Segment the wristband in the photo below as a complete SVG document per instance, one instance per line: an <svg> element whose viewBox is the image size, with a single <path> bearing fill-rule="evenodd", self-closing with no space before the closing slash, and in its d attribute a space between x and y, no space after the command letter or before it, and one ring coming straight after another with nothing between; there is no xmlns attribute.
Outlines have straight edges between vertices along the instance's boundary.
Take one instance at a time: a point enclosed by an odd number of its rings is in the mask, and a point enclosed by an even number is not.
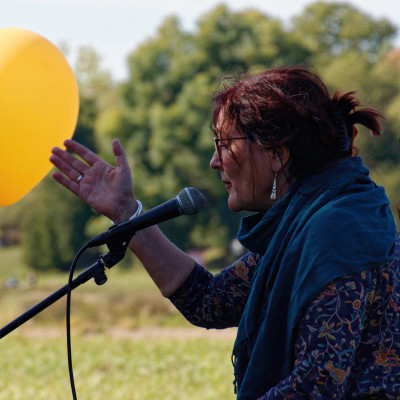
<svg viewBox="0 0 400 400"><path fill-rule="evenodd" d="M143 207L142 208L142 204L138 199L137 201L138 207L136 211L129 219L130 220L134 219L138 216L139 216L142 211Z"/></svg>
<svg viewBox="0 0 400 400"><path fill-rule="evenodd" d="M142 208L142 204L138 199L137 201L138 207L134 214L128 219L130 220L134 219L138 216L139 216L142 211L143 207ZM111 219L111 223L114 225L115 224Z"/></svg>

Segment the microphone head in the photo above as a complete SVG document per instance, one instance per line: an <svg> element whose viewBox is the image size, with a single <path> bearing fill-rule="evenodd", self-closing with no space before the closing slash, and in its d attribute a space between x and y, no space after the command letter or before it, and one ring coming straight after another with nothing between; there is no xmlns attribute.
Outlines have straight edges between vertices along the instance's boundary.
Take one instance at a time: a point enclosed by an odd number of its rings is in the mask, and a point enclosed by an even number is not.
<svg viewBox="0 0 400 400"><path fill-rule="evenodd" d="M176 196L180 209L182 215L193 215L199 213L205 206L206 201L204 196L198 189L193 187L189 187L184 189Z"/></svg>

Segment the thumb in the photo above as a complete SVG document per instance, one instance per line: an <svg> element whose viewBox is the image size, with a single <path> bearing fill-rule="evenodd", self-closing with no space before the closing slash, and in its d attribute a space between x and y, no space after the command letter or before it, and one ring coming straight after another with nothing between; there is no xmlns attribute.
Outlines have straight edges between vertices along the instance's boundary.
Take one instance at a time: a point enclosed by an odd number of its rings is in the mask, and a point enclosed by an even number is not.
<svg viewBox="0 0 400 400"><path fill-rule="evenodd" d="M112 143L113 152L115 156L116 160L117 167L125 168L129 168L129 166L125 151L122 145L119 140L120 139L114 139Z"/></svg>

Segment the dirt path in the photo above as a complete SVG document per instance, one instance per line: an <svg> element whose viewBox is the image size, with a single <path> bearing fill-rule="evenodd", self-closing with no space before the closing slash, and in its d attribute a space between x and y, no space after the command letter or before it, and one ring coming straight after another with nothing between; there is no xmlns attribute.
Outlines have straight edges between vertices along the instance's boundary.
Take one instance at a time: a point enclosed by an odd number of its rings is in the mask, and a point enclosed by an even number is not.
<svg viewBox="0 0 400 400"><path fill-rule="evenodd" d="M145 327L131 330L120 328L111 328L103 334L113 337L137 339L149 338L150 339L158 338L177 339L197 339L202 338L225 339L234 339L236 335L236 328L233 328L221 330L208 330L201 328L191 327L187 328L181 327L170 327L166 328L160 327ZM19 334L22 336L27 338L34 337L56 338L65 336L65 329L55 328L29 327L20 330ZM84 336L95 336L99 334L95 332L83 333ZM72 335L83 335L79 333L76 334L72 333Z"/></svg>
<svg viewBox="0 0 400 400"><path fill-rule="evenodd" d="M179 328L181 327L172 328L146 327L135 330L125 330L117 328L111 329L106 333L112 336L137 339L146 338L165 338L188 339L209 338L234 339L236 336L236 328L220 330L212 329L214 330L208 330L201 328Z"/></svg>

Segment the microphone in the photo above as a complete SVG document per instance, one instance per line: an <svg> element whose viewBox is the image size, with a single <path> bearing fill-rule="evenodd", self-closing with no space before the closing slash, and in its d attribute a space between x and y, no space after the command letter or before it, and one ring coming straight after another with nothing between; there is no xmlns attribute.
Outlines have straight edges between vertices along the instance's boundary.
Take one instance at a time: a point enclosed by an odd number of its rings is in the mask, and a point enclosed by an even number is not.
<svg viewBox="0 0 400 400"><path fill-rule="evenodd" d="M129 219L122 222L111 227L105 232L98 235L92 239L87 243L87 247L95 247L117 241L121 243L128 242L135 233L140 230L159 223L163 222L181 215L193 215L199 213L205 206L205 197L199 190L193 187L189 187L182 190L176 197L165 202L131 220Z"/></svg>

